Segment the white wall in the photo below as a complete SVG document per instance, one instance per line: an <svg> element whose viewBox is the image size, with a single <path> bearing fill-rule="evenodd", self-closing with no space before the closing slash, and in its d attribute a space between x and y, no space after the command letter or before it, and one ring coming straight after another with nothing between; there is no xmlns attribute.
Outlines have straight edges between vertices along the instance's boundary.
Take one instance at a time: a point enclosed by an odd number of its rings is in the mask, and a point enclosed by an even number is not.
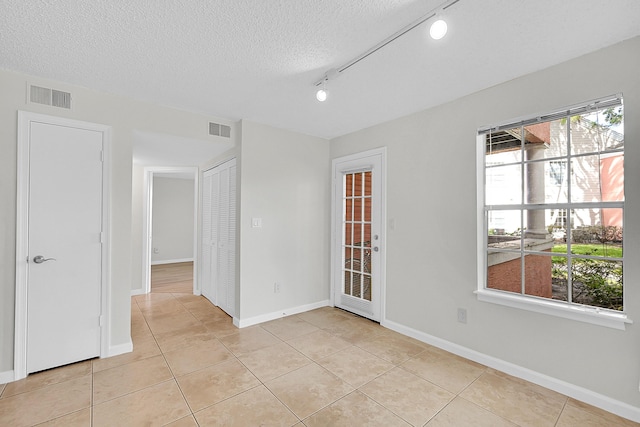
<svg viewBox="0 0 640 427"><path fill-rule="evenodd" d="M327 140L278 129L244 120L241 125L241 141L239 161L241 190L240 197L240 265L239 284L240 288L238 317L243 321L249 321L253 318L291 308L327 301L329 294L330 194L330 175L329 144ZM262 218L262 228L251 228L251 218ZM281 283L281 293L274 293L274 282Z"/></svg>
<svg viewBox="0 0 640 427"><path fill-rule="evenodd" d="M640 264L634 261L640 259L640 119L640 37L562 64L491 88L445 105L372 127L331 141L331 158L385 145L388 150L388 190L387 219L395 221L395 229L387 232L387 319L419 331L587 389L640 408ZM473 292L477 288L476 249L476 132L478 127L521 116L538 113L623 91L625 107L625 180L626 184L625 241L625 296L628 316L637 323L621 331L477 301ZM458 323L456 317L457 307L468 309L468 324Z"/></svg>
<svg viewBox="0 0 640 427"><path fill-rule="evenodd" d="M152 234L152 253L151 258L152 264L157 264L180 260L193 260L194 232L194 180L190 179L159 177L154 177L153 181Z"/></svg>
<svg viewBox="0 0 640 427"><path fill-rule="evenodd" d="M142 232L132 232L132 218L142 219L132 211L132 198L140 195L132 193L132 147L135 131L139 130L211 141L216 138L208 135L208 122L214 118L189 112L185 112L141 102L131 99L17 73L0 70L0 186L0 285L0 378L13 369L15 264L16 161L17 111L23 110L103 124L111 126L113 131L111 182L111 279L112 283L110 319L111 323L110 346L115 347L125 345L130 342L130 297L132 285L132 278L141 277ZM25 103L27 82L33 84L71 92L73 97L73 110ZM136 212L143 207L141 203L136 208Z"/></svg>

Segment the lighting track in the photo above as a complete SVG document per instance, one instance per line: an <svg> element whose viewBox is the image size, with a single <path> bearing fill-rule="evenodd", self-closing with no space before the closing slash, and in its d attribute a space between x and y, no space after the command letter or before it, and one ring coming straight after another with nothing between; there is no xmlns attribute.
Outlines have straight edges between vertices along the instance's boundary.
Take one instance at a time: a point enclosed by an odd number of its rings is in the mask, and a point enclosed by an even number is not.
<svg viewBox="0 0 640 427"><path fill-rule="evenodd" d="M324 85L330 80L332 80L351 67L399 38L408 32L414 29L430 19L436 17L436 16L460 1L461 0L449 0L442 3L417 19L408 25L399 30L369 49L342 65L334 69L328 70L321 79L313 85L317 87L322 85L324 91Z"/></svg>

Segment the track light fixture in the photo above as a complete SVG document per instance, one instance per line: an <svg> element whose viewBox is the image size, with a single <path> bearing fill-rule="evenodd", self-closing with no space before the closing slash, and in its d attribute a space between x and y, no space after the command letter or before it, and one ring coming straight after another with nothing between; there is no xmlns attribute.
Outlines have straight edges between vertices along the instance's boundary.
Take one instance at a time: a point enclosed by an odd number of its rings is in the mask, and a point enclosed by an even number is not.
<svg viewBox="0 0 640 427"><path fill-rule="evenodd" d="M326 89L326 84L327 78L325 78L322 82L322 87L316 91L316 99L320 102L325 102L328 96L328 93Z"/></svg>
<svg viewBox="0 0 640 427"><path fill-rule="evenodd" d="M440 19L437 19L431 26L429 32L431 37L435 40L439 40L443 38L446 34L448 29L447 24L444 20Z"/></svg>
<svg viewBox="0 0 640 427"><path fill-rule="evenodd" d="M314 84L316 87L323 86L316 91L316 99L323 103L327 98L328 94L325 87L327 82L335 78L340 74L349 68L403 35L431 19L438 18L430 27L430 36L435 40L441 39L446 35L448 27L447 24L439 15L447 9L461 0L447 0L418 19L395 33L363 53L338 68L328 71L323 78Z"/></svg>
<svg viewBox="0 0 640 427"><path fill-rule="evenodd" d="M328 94L327 92L323 87L316 92L316 97L318 101L322 102L326 101Z"/></svg>

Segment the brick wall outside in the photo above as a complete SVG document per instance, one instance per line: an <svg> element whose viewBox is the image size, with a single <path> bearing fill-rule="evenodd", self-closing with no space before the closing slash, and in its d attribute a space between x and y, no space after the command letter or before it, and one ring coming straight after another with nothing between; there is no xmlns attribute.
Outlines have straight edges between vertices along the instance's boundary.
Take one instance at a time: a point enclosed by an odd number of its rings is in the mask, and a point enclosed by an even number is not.
<svg viewBox="0 0 640 427"><path fill-rule="evenodd" d="M550 256L536 255L525 255L525 294L539 297L552 298L552 261ZM488 288L503 290L517 293L521 293L521 258L516 259L493 265L488 268Z"/></svg>

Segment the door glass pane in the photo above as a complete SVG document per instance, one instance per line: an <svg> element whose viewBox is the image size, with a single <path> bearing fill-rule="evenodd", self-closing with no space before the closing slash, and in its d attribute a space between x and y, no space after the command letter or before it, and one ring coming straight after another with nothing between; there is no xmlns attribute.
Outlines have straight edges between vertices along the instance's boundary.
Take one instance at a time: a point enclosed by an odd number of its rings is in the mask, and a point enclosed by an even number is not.
<svg viewBox="0 0 640 427"><path fill-rule="evenodd" d="M372 203L371 172L357 172L359 173L346 174L344 180L344 216L343 257L344 261L343 274L344 281L343 288L344 294L371 301L371 236L372 232L371 215Z"/></svg>

